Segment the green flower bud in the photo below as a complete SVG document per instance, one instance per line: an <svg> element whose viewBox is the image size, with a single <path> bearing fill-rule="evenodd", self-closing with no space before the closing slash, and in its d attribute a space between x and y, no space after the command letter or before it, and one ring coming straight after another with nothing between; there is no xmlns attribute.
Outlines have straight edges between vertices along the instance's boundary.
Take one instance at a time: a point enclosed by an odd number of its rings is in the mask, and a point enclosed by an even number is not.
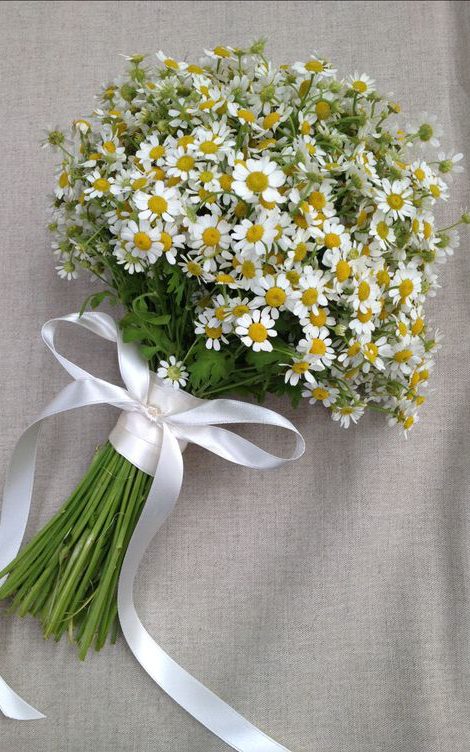
<svg viewBox="0 0 470 752"><path fill-rule="evenodd" d="M433 136L433 129L432 125L427 123L423 123L418 130L418 136L421 141L426 142L430 141Z"/></svg>
<svg viewBox="0 0 470 752"><path fill-rule="evenodd" d="M470 213L466 212L464 212L461 217L461 222L465 224L470 224Z"/></svg>

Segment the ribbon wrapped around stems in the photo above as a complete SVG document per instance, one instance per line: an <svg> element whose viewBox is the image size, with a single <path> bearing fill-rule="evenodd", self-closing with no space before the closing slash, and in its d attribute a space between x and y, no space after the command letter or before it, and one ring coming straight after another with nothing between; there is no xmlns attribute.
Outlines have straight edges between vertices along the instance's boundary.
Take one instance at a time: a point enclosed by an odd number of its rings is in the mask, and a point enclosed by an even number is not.
<svg viewBox="0 0 470 752"><path fill-rule="evenodd" d="M121 570L118 587L118 616L125 639L138 661L158 685L199 722L238 752L289 752L286 748L270 738L192 676L167 655L145 629L136 611L133 598L133 586L140 563L149 544L172 510L180 493L183 476L182 452L187 442L196 444L223 458L246 467L265 470L279 467L303 454L305 446L303 438L291 422L273 411L257 405L226 399L203 400L165 385L150 370L135 344L124 343L113 319L104 313L91 312L80 315L75 313L48 321L42 328L42 337L56 358L74 380L63 389L25 430L15 447L6 480L0 525L0 571L17 556L23 539L31 505L37 442L41 422L50 416L87 405L108 404L119 408L123 411L109 438L116 450L140 469L154 477L147 500L130 542ZM64 357L56 349L54 340L57 327L62 321L78 325L109 341L116 343L120 370L125 388L96 377ZM295 434L296 447L288 458L279 458L218 424L260 424L283 428ZM0 710L9 718L24 720L44 718L42 714L26 702L0 677Z"/></svg>

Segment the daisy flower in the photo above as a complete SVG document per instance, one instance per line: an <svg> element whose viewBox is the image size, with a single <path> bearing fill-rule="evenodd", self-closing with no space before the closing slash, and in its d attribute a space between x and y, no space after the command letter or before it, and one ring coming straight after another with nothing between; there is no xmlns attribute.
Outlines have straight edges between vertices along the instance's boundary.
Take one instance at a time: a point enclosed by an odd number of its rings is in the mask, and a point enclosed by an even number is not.
<svg viewBox="0 0 470 752"><path fill-rule="evenodd" d="M138 258L145 259L151 264L155 263L162 251L161 244L159 244L160 232L158 228L152 227L147 220L139 220L138 224L135 220L131 220L123 224L120 230L120 238L127 251Z"/></svg>
<svg viewBox="0 0 470 752"><path fill-rule="evenodd" d="M136 152L136 157L141 163L145 170L149 170L154 165L163 165L166 152L166 147L160 143L160 138L156 135L152 134L147 141L142 142Z"/></svg>
<svg viewBox="0 0 470 752"><path fill-rule="evenodd" d="M315 270L310 266L305 266L302 271L302 275L298 284L298 288L291 294L291 308L294 314L300 318L304 317L311 312L318 315L319 306L328 306L328 299L325 293L326 287L329 281L329 277L322 270Z"/></svg>
<svg viewBox="0 0 470 752"><path fill-rule="evenodd" d="M413 192L411 185L407 179L390 181L385 177L381 182L381 189L377 189L375 193L377 205L378 209L385 214L390 214L393 218L402 220L406 217L412 217L415 213L415 209L412 202Z"/></svg>
<svg viewBox="0 0 470 752"><path fill-rule="evenodd" d="M221 347L221 343L227 344L228 341L225 335L231 329L227 322L218 320L210 311L201 313L197 320L196 319L195 333L204 335L206 339L206 348L218 351Z"/></svg>
<svg viewBox="0 0 470 752"><path fill-rule="evenodd" d="M238 319L235 331L245 345L252 348L255 352L264 351L272 351L272 345L268 338L276 337L277 333L274 327L275 323L268 313L257 309L250 313L245 313Z"/></svg>
<svg viewBox="0 0 470 752"><path fill-rule="evenodd" d="M371 235L375 240L376 245L381 249L385 251L387 248L395 243L396 239L395 233L393 227L393 220L390 214L386 214L381 211L376 211L373 215L369 230Z"/></svg>
<svg viewBox="0 0 470 752"><path fill-rule="evenodd" d="M418 117L414 123L408 126L408 130L414 133L418 144L423 147L430 145L436 148L439 147L440 143L439 139L443 132L442 127L438 124L436 115L430 114L423 112Z"/></svg>
<svg viewBox="0 0 470 752"><path fill-rule="evenodd" d="M234 246L235 250L244 253L251 251L259 255L263 255L270 249L277 234L276 221L275 215L261 215L254 221L243 219L241 223L235 226L233 230L232 236L235 241Z"/></svg>
<svg viewBox="0 0 470 752"><path fill-rule="evenodd" d="M165 254L165 257L168 262L173 265L175 264L178 251L185 247L185 235L179 232L179 227L175 224L167 221L163 226L163 228L157 227L155 230L157 234L156 239L156 247L158 250L158 255Z"/></svg>
<svg viewBox="0 0 470 752"><path fill-rule="evenodd" d="M260 277L254 286L253 291L256 297L253 300L253 305L257 307L261 307L275 319L279 318L279 312L285 310L290 304L291 285L285 274L280 274L275 277L271 275Z"/></svg>
<svg viewBox="0 0 470 752"><path fill-rule="evenodd" d="M356 71L350 78L350 86L354 92L361 95L366 96L375 90L374 87L374 81L368 75L364 73L359 75Z"/></svg>
<svg viewBox="0 0 470 752"><path fill-rule="evenodd" d="M364 413L364 407L360 405L344 405L344 406L333 409L332 416L333 420L339 421L341 427L346 428L350 426L351 422L356 424L363 415Z"/></svg>
<svg viewBox="0 0 470 752"><path fill-rule="evenodd" d="M210 256L214 256L222 250L226 249L230 246L231 238L230 233L231 227L229 223L221 218L219 214L207 214L197 218L199 219L190 227L191 239L189 243L190 247L195 249Z"/></svg>
<svg viewBox="0 0 470 752"><path fill-rule="evenodd" d="M303 377L308 383L314 383L314 378L309 369L311 365L310 361L304 358L295 358L288 368L284 376L285 382L295 387ZM289 364L283 363L279 365L285 366Z"/></svg>
<svg viewBox="0 0 470 752"><path fill-rule="evenodd" d="M264 201L279 203L285 200L277 189L284 184L286 177L284 173L278 169L277 164L266 157L259 159L247 159L246 164L236 163L233 173L234 181L232 187L234 192L247 202L252 203L259 201L261 197Z"/></svg>
<svg viewBox="0 0 470 752"><path fill-rule="evenodd" d="M168 361L163 360L161 361L157 370L157 376L165 383L170 385L175 389L186 386L187 380L190 374L185 370L183 361L178 361L174 355L170 355Z"/></svg>
<svg viewBox="0 0 470 752"><path fill-rule="evenodd" d="M181 205L178 197L178 193L174 187L169 188L161 181L157 181L152 185L151 192L137 191L132 197L132 201L139 211L139 218L153 222L161 218L165 221L172 222L180 213L181 209Z"/></svg>
<svg viewBox="0 0 470 752"><path fill-rule="evenodd" d="M106 177L101 174L99 170L95 170L90 174L85 177L91 185L87 189L86 187L84 192L87 199L100 198L109 193L113 182L114 182L113 178Z"/></svg>
<svg viewBox="0 0 470 752"><path fill-rule="evenodd" d="M334 218L325 220L322 227L312 227L311 232L316 241L319 246L327 248L328 250L339 249L346 251L351 247L351 238L344 225Z"/></svg>
<svg viewBox="0 0 470 752"><path fill-rule="evenodd" d="M324 383L318 382L315 378L306 389L302 391L302 396L308 399L310 404L314 404L320 401L325 407L329 407L335 403L339 395L339 390L333 387L327 386Z"/></svg>
<svg viewBox="0 0 470 752"><path fill-rule="evenodd" d="M194 177L194 170L196 163L195 157L187 153L183 147L179 147L167 155L165 163L168 167L168 176L180 178L187 181L189 177Z"/></svg>
<svg viewBox="0 0 470 752"><path fill-rule="evenodd" d="M397 270L394 275L390 284L389 295L395 305L399 304L404 305L415 299L419 298L421 291L422 277L415 265L411 263L407 265L400 263Z"/></svg>
<svg viewBox="0 0 470 752"><path fill-rule="evenodd" d="M311 368L316 371L320 371L331 367L332 363L336 356L333 348L331 345L332 341L330 336L329 331L326 327L313 327L309 332L309 338L300 340L297 347L298 351L309 357L312 361Z"/></svg>

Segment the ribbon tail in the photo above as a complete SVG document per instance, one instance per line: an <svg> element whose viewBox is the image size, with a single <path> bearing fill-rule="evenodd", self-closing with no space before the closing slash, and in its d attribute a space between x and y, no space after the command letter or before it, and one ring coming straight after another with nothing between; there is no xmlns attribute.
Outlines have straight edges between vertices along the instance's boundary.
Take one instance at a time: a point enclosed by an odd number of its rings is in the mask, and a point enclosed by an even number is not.
<svg viewBox="0 0 470 752"><path fill-rule="evenodd" d="M163 424L163 440L159 462L147 501L130 543L122 568L118 588L118 612L123 634L132 652L145 670L166 693L200 723L238 752L289 752L289 750L266 735L180 666L154 641L141 622L135 608L133 597L133 587L138 568L148 545L173 508L180 493L183 475L183 462L178 442L168 427Z"/></svg>
<svg viewBox="0 0 470 752"><path fill-rule="evenodd" d="M30 705L14 692L14 691L0 676L0 711L7 717L16 720L37 720L47 717Z"/></svg>

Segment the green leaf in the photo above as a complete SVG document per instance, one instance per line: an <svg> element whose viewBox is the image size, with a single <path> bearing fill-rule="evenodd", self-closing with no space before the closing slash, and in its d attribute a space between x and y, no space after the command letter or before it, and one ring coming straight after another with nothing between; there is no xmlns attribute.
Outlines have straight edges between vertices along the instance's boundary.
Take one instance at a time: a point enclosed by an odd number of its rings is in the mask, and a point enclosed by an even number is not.
<svg viewBox="0 0 470 752"><path fill-rule="evenodd" d="M234 364L233 359L229 354L218 351L206 349L198 354L197 358L189 367L191 378L191 384L198 389L201 385L210 386L219 383L229 376L233 369Z"/></svg>
<svg viewBox="0 0 470 752"><path fill-rule="evenodd" d="M265 369L269 365L279 362L279 353L273 351L267 352L265 351L255 352L251 349L246 355L246 360L247 364L253 366L256 370L261 371Z"/></svg>
<svg viewBox="0 0 470 752"><path fill-rule="evenodd" d="M86 309L89 307L93 310L99 307L103 301L107 298L109 298L109 302L113 305L117 304L117 299L114 293L110 290L105 290L95 293L87 297L83 303L80 309L79 315L82 316Z"/></svg>

